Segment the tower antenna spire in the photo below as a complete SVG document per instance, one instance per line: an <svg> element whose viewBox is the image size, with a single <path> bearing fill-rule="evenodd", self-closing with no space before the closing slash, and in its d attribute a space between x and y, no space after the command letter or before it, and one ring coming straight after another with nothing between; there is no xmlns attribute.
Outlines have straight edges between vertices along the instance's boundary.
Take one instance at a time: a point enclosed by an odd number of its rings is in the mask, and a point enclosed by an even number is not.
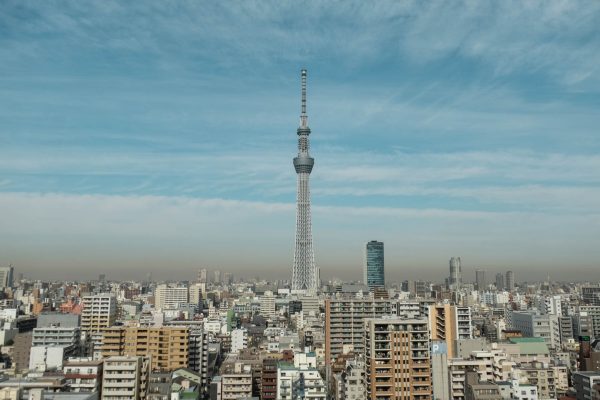
<svg viewBox="0 0 600 400"><path fill-rule="evenodd" d="M307 70L302 68L301 73L301 127L306 129L307 125L306 102L306 97L307 75Z"/></svg>

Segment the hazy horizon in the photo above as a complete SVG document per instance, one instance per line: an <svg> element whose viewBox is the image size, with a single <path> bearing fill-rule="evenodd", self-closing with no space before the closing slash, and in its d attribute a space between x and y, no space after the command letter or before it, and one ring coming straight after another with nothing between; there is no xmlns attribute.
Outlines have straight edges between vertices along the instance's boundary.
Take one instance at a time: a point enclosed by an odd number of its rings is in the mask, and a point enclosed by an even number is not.
<svg viewBox="0 0 600 400"><path fill-rule="evenodd" d="M299 69L308 68L308 110L314 168L311 177L315 258L323 278L361 279L364 244L370 240L384 241L387 282L418 278L444 282L450 256L462 256L465 281L473 281L475 268L484 268L491 283L497 272L514 271L518 280L600 280L600 112L600 3L588 2L380 2L376 4L255 2L203 4L150 1L125 5L117 1L55 3L6 1L0 12L0 266L12 265L30 278L94 279L103 272L111 279L143 279L150 271L155 279L195 279L198 268L219 269L243 276L290 278L294 243L296 176L293 165L300 105Z"/></svg>

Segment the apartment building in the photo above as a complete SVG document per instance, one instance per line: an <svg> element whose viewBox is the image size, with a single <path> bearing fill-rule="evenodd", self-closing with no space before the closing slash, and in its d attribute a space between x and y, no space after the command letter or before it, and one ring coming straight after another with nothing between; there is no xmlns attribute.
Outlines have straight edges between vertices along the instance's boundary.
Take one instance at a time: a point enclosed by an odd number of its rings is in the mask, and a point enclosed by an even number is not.
<svg viewBox="0 0 600 400"><path fill-rule="evenodd" d="M181 304L187 304L189 301L189 289L185 286L174 286L166 284L161 284L156 287L155 292L155 309L170 309L177 308ZM195 304L198 304L197 300Z"/></svg>
<svg viewBox="0 0 600 400"><path fill-rule="evenodd" d="M448 345L448 358L452 358L456 357L456 341L460 339L469 339L473 338L472 333L472 327L471 308L447 304L430 305L428 309L429 323L431 331L431 339L445 341Z"/></svg>
<svg viewBox="0 0 600 400"><path fill-rule="evenodd" d="M556 384L555 370L546 364L539 362L523 363L519 368L521 378L525 377L530 385L537 386L538 395L540 399L554 399L557 397Z"/></svg>
<svg viewBox="0 0 600 400"><path fill-rule="evenodd" d="M217 400L235 400L252 397L252 373L249 369L246 371L240 370L235 372L229 373L214 377L211 383L210 390L210 398Z"/></svg>
<svg viewBox="0 0 600 400"><path fill-rule="evenodd" d="M56 327L45 327L43 328L34 328L32 334L32 346L49 346L53 345L62 346L69 346L75 348L80 345L80 328Z"/></svg>
<svg viewBox="0 0 600 400"><path fill-rule="evenodd" d="M398 400L402 399L427 400L431 399L432 393L428 328L428 322L425 318L421 319L406 319L390 316L385 316L380 318L370 318L364 320L365 354L366 398L372 400Z"/></svg>
<svg viewBox="0 0 600 400"><path fill-rule="evenodd" d="M231 340L231 353L237 353L242 350L248 347L248 331L244 327L239 329L233 329L230 334Z"/></svg>
<svg viewBox="0 0 600 400"><path fill-rule="evenodd" d="M560 348L560 327L559 318L557 315L549 314L541 314L531 311L511 311L511 329L520 330L524 337L532 337L543 338L548 345L553 348Z"/></svg>
<svg viewBox="0 0 600 400"><path fill-rule="evenodd" d="M275 400L277 393L277 371L279 359L273 359L267 358L263 360L263 364L261 374L261 394L260 398L263 400Z"/></svg>
<svg viewBox="0 0 600 400"><path fill-rule="evenodd" d="M295 353L294 358L294 363L280 362L277 369L277 400L301 400L305 399L320 400L326 400L327 394L326 385L317 368L317 362L315 353Z"/></svg>
<svg viewBox="0 0 600 400"><path fill-rule="evenodd" d="M186 327L114 327L104 330L103 335L101 349L103 357L120 356L151 356L150 367L151 371L171 371L180 368L188 368L190 359L190 329Z"/></svg>
<svg viewBox="0 0 600 400"><path fill-rule="evenodd" d="M450 398L454 400L463 400L466 395L466 378L469 371L477 372L479 381L486 382L494 380L494 361L492 353L482 351L473 353L468 359L457 358L448 360L448 367L450 390Z"/></svg>
<svg viewBox="0 0 600 400"><path fill-rule="evenodd" d="M103 371L103 360L81 359L73 359L66 362L63 367L63 372L70 392L100 393Z"/></svg>
<svg viewBox="0 0 600 400"><path fill-rule="evenodd" d="M197 305L204 299L206 298L206 282L199 282L193 284L189 286L189 303Z"/></svg>
<svg viewBox="0 0 600 400"><path fill-rule="evenodd" d="M80 355L81 349L79 328L46 327L42 328L35 328L32 333L30 352L29 368L41 371L45 371L58 368L62 368L64 359L65 360L69 357Z"/></svg>
<svg viewBox="0 0 600 400"><path fill-rule="evenodd" d="M108 358L103 361L103 371L101 400L142 400L146 399L149 374L149 365L150 361L149 357L139 356L117 356Z"/></svg>
<svg viewBox="0 0 600 400"><path fill-rule="evenodd" d="M341 390L338 399L353 400L361 400L364 398L366 389L364 385L365 377L365 363L361 360L350 360L346 362L346 368L341 374Z"/></svg>
<svg viewBox="0 0 600 400"><path fill-rule="evenodd" d="M594 387L600 383L600 372L582 371L580 372L574 372L572 376L572 383L577 395L576 400L595 400L595 391Z"/></svg>
<svg viewBox="0 0 600 400"><path fill-rule="evenodd" d="M208 333L202 329L197 327L192 327L189 331L189 353L188 368L199 373L201 380L201 384L203 387L207 387L210 376L210 373L208 368L209 364L209 353L208 346L209 342L208 337Z"/></svg>
<svg viewBox="0 0 600 400"><path fill-rule="evenodd" d="M103 294L104 295L85 296L83 299L83 307L81 317L81 330L88 332L100 332L102 329L111 327L115 323L117 314L117 304L116 299L113 295Z"/></svg>
<svg viewBox="0 0 600 400"><path fill-rule="evenodd" d="M270 320L272 320L277 317L275 301L275 297L272 291L266 291L260 299L260 315Z"/></svg>
<svg viewBox="0 0 600 400"><path fill-rule="evenodd" d="M591 320L591 336L597 339L600 338L600 305L592 306L585 306L583 305L578 307L578 315L585 315L589 316L589 320Z"/></svg>
<svg viewBox="0 0 600 400"><path fill-rule="evenodd" d="M367 318L375 318L387 315L393 315L397 314L396 303L389 300L364 298L346 298L331 298L325 301L325 361L328 366L339 355L343 353L344 347L357 353L362 353L364 346L364 320Z"/></svg>

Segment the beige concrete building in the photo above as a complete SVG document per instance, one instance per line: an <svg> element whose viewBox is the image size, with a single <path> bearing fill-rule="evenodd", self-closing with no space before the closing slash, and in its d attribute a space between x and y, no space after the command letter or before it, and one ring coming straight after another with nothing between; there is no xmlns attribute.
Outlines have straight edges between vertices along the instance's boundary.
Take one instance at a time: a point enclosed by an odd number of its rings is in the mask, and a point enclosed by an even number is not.
<svg viewBox="0 0 600 400"><path fill-rule="evenodd" d="M519 368L521 378L526 378L528 383L537 387L538 391L538 395L540 399L553 399L557 397L555 377L555 370L546 364L539 362L530 362L532 363L522 364Z"/></svg>
<svg viewBox="0 0 600 400"><path fill-rule="evenodd" d="M407 319L389 316L364 320L366 364L365 369L367 399L374 400L430 400L432 396L428 326L427 319Z"/></svg>
<svg viewBox="0 0 600 400"><path fill-rule="evenodd" d="M117 314L116 299L113 295L106 294L104 295L84 296L83 300L83 307L81 317L81 330L89 332L98 332L105 328L109 328L115 323Z"/></svg>
<svg viewBox="0 0 600 400"><path fill-rule="evenodd" d="M170 371L181 368L187 368L189 364L190 333L188 327L115 327L104 330L101 348L103 357L120 356L151 356L150 371Z"/></svg>
<svg viewBox="0 0 600 400"><path fill-rule="evenodd" d="M136 400L145 400L147 393L147 389L149 374L149 358L140 356L119 356L106 359L103 363L104 370L102 382L102 400L121 400L125 399Z"/></svg>
<svg viewBox="0 0 600 400"><path fill-rule="evenodd" d="M206 299L206 283L204 282L200 282L190 285L189 290L189 302L193 304L199 304L205 297Z"/></svg>
<svg viewBox="0 0 600 400"><path fill-rule="evenodd" d="M232 370L219 376L214 377L211 383L210 392L210 398L218 400L234 400L252 397L252 381L253 379L251 367L240 362L236 362Z"/></svg>
<svg viewBox="0 0 600 400"><path fill-rule="evenodd" d="M438 304L429 306L428 312L429 318L429 323L431 330L431 339L434 340L446 341L448 348L448 359L456 357L456 339L472 339L472 325L470 308L447 304Z"/></svg>

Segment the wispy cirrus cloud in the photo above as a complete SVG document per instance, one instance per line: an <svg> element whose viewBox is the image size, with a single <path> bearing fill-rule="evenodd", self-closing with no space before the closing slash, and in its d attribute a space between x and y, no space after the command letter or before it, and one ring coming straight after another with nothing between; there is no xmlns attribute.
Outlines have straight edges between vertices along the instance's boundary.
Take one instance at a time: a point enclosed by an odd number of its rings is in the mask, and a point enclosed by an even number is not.
<svg viewBox="0 0 600 400"><path fill-rule="evenodd" d="M387 153L344 151L321 151L313 176L313 194L326 204L344 204L349 201L366 207L374 197L387 204L395 199L405 199L409 205L418 207L418 202L410 197L419 197L443 208L446 199L462 199L472 200L462 205L453 203L452 209L499 210L513 209L557 211L578 214L594 211L600 199L600 181L596 171L600 170L600 157L592 155L553 154L513 151L441 153L409 153L398 151ZM31 187L41 187L50 192L65 190L72 193L180 195L206 197L217 193L225 197L244 199L248 196L256 200L273 202L293 200L295 191L294 175L289 156L276 149L266 147L250 154L242 151L172 154L117 152L104 154L102 150L90 153L77 148L57 151L45 157L30 158L26 153L15 153L0 161L0 169L8 176L22 177L5 182L3 190L27 191ZM109 188L103 183L112 180ZM50 175L53 180L45 182Z"/></svg>
<svg viewBox="0 0 600 400"><path fill-rule="evenodd" d="M157 2L125 5L116 1L95 2L84 5L70 2L55 3L36 3L8 2L0 20L7 34L1 36L6 60L34 59L44 53L53 58L52 51L68 48L86 48L84 57L108 52L122 55L119 63L135 65L148 58L157 68L180 69L174 59L185 60L189 66L209 61L228 69L238 66L269 65L280 62L311 62L337 59L357 67L374 64L383 57L397 57L421 64L456 55L477 62L482 61L499 74L544 72L566 85L584 82L598 84L598 43L594 38L598 33L597 21L600 14L600 6L593 1L577 1L489 2L393 1L370 4L315 2L308 3L246 2L239 4L216 3L208 4Z"/></svg>

